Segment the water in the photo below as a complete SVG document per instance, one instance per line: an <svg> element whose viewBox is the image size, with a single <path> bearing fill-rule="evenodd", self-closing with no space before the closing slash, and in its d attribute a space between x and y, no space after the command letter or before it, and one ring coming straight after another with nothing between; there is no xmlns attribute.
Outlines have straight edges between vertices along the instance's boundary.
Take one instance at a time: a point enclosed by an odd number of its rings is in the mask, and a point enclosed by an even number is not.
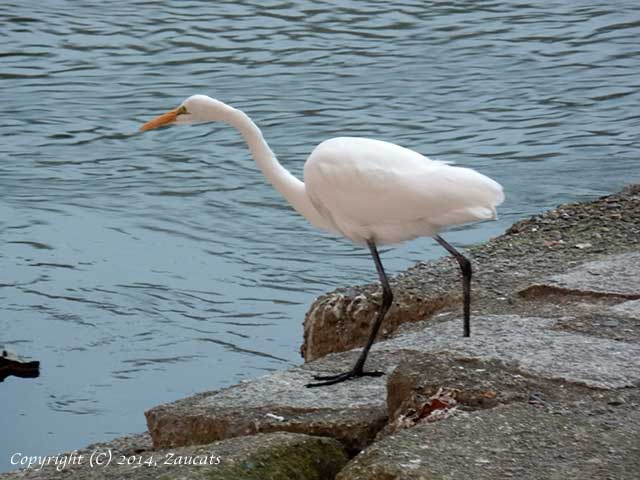
<svg viewBox="0 0 640 480"><path fill-rule="evenodd" d="M567 201L587 199L614 191L639 177L640 8L636 2L439 2L407 1L273 2L99 1L3 2L0 8L0 102L2 106L0 164L0 343L42 362L40 379L7 379L0 386L0 470L8 470L10 453L43 455L146 429L142 412L154 405L298 364L303 315L315 297L336 287L374 280L375 270L365 251L308 227L261 177L237 133L222 126L175 127L142 135L136 132L141 123L174 106L193 93L207 93L246 111L259 125L283 164L298 176L313 145L336 135L362 135L393 141L438 158L473 167L503 183L507 196L499 221L457 229L446 237L463 247L499 234L514 221ZM390 273L444 253L428 238L382 252Z"/></svg>

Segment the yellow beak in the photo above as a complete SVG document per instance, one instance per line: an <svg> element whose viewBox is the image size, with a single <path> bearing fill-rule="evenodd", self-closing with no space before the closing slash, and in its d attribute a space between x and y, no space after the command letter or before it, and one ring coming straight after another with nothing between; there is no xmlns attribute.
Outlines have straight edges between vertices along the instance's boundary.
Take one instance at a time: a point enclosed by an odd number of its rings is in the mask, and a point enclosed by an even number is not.
<svg viewBox="0 0 640 480"><path fill-rule="evenodd" d="M157 128L162 126L167 125L175 121L179 113L177 108L161 115L151 120L140 127L140 131L145 131Z"/></svg>

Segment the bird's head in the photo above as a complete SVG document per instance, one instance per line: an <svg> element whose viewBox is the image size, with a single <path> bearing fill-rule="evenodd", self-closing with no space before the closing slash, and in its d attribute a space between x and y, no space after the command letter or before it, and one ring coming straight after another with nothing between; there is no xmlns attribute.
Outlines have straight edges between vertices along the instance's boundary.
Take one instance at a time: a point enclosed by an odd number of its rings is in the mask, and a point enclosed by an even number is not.
<svg viewBox="0 0 640 480"><path fill-rule="evenodd" d="M172 125L176 124L181 125L217 121L225 121L233 109L224 103L204 95L193 95L180 104L178 107L163 114L151 120L143 125L139 130L144 131L154 129L166 125Z"/></svg>

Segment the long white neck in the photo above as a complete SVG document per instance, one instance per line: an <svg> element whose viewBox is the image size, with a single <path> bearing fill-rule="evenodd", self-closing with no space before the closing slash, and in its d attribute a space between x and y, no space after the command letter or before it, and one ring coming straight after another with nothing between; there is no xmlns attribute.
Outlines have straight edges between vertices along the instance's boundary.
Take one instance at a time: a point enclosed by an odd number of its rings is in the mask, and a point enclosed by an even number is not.
<svg viewBox="0 0 640 480"><path fill-rule="evenodd" d="M304 183L297 178L281 165L263 137L262 133L255 123L242 111L229 106L222 120L234 127L241 133L256 163L266 178L287 201L291 204L293 208L315 226L327 230L333 230L332 226L316 209L308 197Z"/></svg>

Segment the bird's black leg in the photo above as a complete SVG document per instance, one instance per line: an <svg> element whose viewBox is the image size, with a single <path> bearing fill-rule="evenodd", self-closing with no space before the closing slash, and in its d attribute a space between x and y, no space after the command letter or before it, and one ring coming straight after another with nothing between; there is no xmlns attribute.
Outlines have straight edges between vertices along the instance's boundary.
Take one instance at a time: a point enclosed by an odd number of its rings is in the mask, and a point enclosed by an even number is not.
<svg viewBox="0 0 640 480"><path fill-rule="evenodd" d="M464 306L464 330L463 334L466 338L470 336L470 304L471 300L470 296L471 290L471 283L472 271L471 262L461 254L451 245L438 235L433 238L442 246L458 261L462 274Z"/></svg>
<svg viewBox="0 0 640 480"><path fill-rule="evenodd" d="M383 320L393 301L393 294L379 256L377 248L373 241L368 241L367 243L374 261L383 290L382 303L373 324L368 340L352 370L341 374L330 376L314 376L314 380L321 380L317 383L306 384L308 388L335 384L355 377L368 376L381 376L384 372L368 372L364 371L364 367L367 356L374 342Z"/></svg>

